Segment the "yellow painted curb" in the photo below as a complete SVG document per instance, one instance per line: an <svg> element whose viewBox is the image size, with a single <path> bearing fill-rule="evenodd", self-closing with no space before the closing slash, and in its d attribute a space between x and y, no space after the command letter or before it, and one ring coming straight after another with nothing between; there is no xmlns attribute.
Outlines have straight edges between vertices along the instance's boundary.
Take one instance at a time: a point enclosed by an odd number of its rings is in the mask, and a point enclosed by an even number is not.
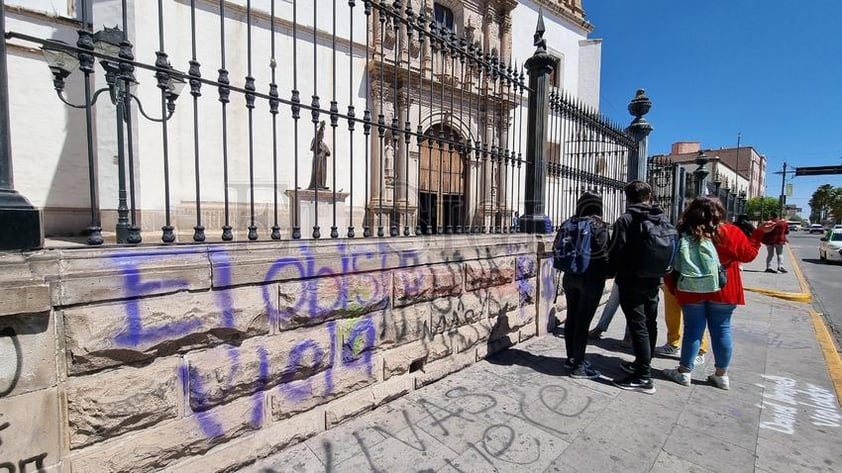
<svg viewBox="0 0 842 473"><path fill-rule="evenodd" d="M792 261L792 267L802 292L798 293L780 291L769 289L761 288L745 287L744 290L761 294L768 296L790 301L804 303L812 303L812 293L801 269L800 264L791 249L789 245L784 245L789 254L790 261Z"/></svg>
<svg viewBox="0 0 842 473"><path fill-rule="evenodd" d="M811 290L807 281L803 274L800 264L794 253L791 249L790 245L785 245L786 248L789 254L790 259L793 263L792 266L796 276L799 282L802 293L811 294Z"/></svg>
<svg viewBox="0 0 842 473"><path fill-rule="evenodd" d="M757 293L768 296L790 301L802 303L812 303L812 295L809 293L797 293L778 291L770 289L761 288L745 287L743 290Z"/></svg>
<svg viewBox="0 0 842 473"><path fill-rule="evenodd" d="M842 408L842 359L828 330L821 315L813 310L809 311L812 320L817 339L822 350L830 377L835 389L838 403Z"/></svg>

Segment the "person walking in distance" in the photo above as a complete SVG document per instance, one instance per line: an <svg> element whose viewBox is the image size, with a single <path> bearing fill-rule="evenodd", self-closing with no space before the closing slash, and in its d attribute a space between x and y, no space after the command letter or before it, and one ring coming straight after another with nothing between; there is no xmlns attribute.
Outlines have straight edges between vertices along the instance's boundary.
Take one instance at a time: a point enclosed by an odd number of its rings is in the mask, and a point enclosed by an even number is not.
<svg viewBox="0 0 842 473"><path fill-rule="evenodd" d="M788 232L788 223L782 219L774 212L770 213L771 220L764 225L765 229L770 227L769 223L774 224L771 231L765 234L762 242L766 247L767 251L766 264L766 273L786 273L787 271L783 266L783 248L787 241L786 235ZM777 270L772 267L772 262L775 256L777 256Z"/></svg>
<svg viewBox="0 0 842 473"><path fill-rule="evenodd" d="M614 384L622 389L654 394L655 390L651 377L651 360L657 338L657 317L660 285L675 256L677 233L661 209L651 204L652 189L646 182L635 180L624 187L628 206L624 214L620 216L614 225L609 258L609 262L615 276L615 282L619 287L620 305L625 315L635 358L634 362L623 362L620 367L629 375L613 380Z"/></svg>
<svg viewBox="0 0 842 473"><path fill-rule="evenodd" d="M728 371L732 353L731 318L736 306L745 304L744 293L738 263L748 263L756 258L764 235L775 227L776 222L764 222L748 239L742 229L727 222L726 212L718 198L700 197L691 202L682 216L678 228L682 235L681 253L676 262L676 278L668 277L666 283L668 290L674 293L684 313L684 330L681 346L680 364L676 368L662 371L665 377L685 386L690 386L696 357L706 325L710 333L716 371L707 380L718 388L728 390L730 386ZM710 243L713 247L710 256L716 267L708 271L695 271L699 268L712 266L693 262L702 262ZM714 275L718 283L706 288L697 281ZM684 282L681 278L690 271L684 265L693 267L695 281Z"/></svg>
<svg viewBox="0 0 842 473"><path fill-rule="evenodd" d="M567 304L567 316L564 325L564 332L567 357L565 365L570 371L570 377L595 379L601 375L584 359L588 340L588 330L602 296L608 271L608 254L609 234L607 225L602 219L603 209L602 196L588 191L582 194L577 202L575 215L564 222L558 232L554 244L554 267L564 272L562 283Z"/></svg>

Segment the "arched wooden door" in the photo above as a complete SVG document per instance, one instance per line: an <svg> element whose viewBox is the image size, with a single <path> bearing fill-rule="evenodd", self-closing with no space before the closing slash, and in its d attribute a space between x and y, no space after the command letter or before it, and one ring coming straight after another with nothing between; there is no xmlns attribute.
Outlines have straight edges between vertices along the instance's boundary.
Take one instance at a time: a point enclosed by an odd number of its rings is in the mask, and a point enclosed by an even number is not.
<svg viewBox="0 0 842 473"><path fill-rule="evenodd" d="M460 136L445 124L435 124L425 132L425 142L421 149L419 184L419 222L423 234L451 233L458 232L465 226L466 212L465 181L465 169L462 156L456 148L448 143L451 138ZM439 144L440 131L443 135L443 142Z"/></svg>

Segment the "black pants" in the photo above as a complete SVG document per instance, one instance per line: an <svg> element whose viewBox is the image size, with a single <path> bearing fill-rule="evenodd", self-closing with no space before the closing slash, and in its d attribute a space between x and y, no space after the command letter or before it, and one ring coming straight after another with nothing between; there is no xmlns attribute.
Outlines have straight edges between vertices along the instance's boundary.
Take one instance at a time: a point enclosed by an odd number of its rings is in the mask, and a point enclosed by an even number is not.
<svg viewBox="0 0 842 473"><path fill-rule="evenodd" d="M568 360L577 368L583 364L588 338L588 333L591 322L598 307L604 289L605 279L586 278L582 276L565 274L562 284L565 293L567 304L567 310L565 326L565 340Z"/></svg>
<svg viewBox="0 0 842 473"><path fill-rule="evenodd" d="M625 315L632 342L635 358L636 375L642 378L651 378L651 360L657 339L657 312L659 297L659 287L639 287L619 285L620 305Z"/></svg>

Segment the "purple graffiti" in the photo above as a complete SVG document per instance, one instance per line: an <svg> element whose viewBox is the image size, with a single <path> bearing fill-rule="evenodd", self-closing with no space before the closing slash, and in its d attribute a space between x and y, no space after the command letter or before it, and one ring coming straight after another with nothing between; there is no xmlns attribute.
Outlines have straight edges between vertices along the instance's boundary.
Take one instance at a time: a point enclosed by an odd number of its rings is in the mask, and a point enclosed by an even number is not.
<svg viewBox="0 0 842 473"><path fill-rule="evenodd" d="M162 279L142 281L140 275L139 265L149 261L151 256L161 256L161 254L145 256L122 257L120 263L124 267L122 271L126 313L126 331L116 336L115 340L119 345L130 346L134 347L141 343L152 342L170 337L183 335L197 328L202 324L199 320L186 320L155 327L144 327L141 318L138 297L150 294L155 290L163 289L182 290L187 288L187 282L179 279ZM191 253L188 251L177 251L176 253Z"/></svg>
<svg viewBox="0 0 842 473"><path fill-rule="evenodd" d="M364 366L368 376L372 376L372 356L375 345L376 331L373 321L371 317L366 317L356 322L351 328L348 336L342 347L342 365L349 367ZM363 342L362 346L357 346L358 340Z"/></svg>
<svg viewBox="0 0 842 473"><path fill-rule="evenodd" d="M179 368L178 374L185 397L192 396L200 406L205 403L205 395L201 381L197 376L193 376L190 372L189 367L185 364ZM194 412L200 428L205 436L211 438L215 438L223 435L224 431L222 425L216 421L211 413L203 411Z"/></svg>

